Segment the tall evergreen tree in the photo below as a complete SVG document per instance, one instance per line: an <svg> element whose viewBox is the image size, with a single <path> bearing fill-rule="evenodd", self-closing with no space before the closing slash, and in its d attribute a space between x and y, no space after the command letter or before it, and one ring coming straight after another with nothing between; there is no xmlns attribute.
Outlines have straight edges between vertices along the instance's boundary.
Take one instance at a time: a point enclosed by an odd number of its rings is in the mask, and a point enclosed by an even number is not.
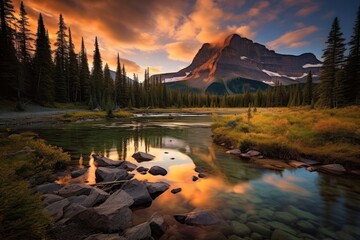
<svg viewBox="0 0 360 240"><path fill-rule="evenodd" d="M69 51L68 68L67 66L68 72L69 86L70 100L75 102L80 100L80 86L79 71L79 67L76 53L75 52L75 48L72 39L71 30L69 27Z"/></svg>
<svg viewBox="0 0 360 240"><path fill-rule="evenodd" d="M30 24L29 23L29 18L27 17L27 13L24 6L23 1L21 1L20 8L20 18L18 21L19 29L17 34L18 54L18 59L20 64L19 67L18 84L17 88L19 97L25 94L30 92L31 66L31 61L32 61L31 57L32 45L31 43L33 40L31 31L29 29Z"/></svg>
<svg viewBox="0 0 360 240"><path fill-rule="evenodd" d="M114 83L112 78L111 77L110 70L108 64L105 64L104 71L104 81L103 98L102 102L103 104L103 108L107 110L108 111L112 110L114 106Z"/></svg>
<svg viewBox="0 0 360 240"><path fill-rule="evenodd" d="M345 99L348 104L353 104L355 103L360 104L360 5L357 12L357 15L350 42L349 43L349 54L346 65L345 70L344 95L346 99Z"/></svg>
<svg viewBox="0 0 360 240"><path fill-rule="evenodd" d="M55 44L56 48L55 53L55 76L56 96L56 100L62 102L69 101L69 81L67 71L69 55L69 48L67 40L68 36L66 32L67 28L61 13L59 16L59 28L57 32L57 38Z"/></svg>
<svg viewBox="0 0 360 240"><path fill-rule="evenodd" d="M88 103L90 98L90 73L89 68L87 55L84 43L84 39L82 38L81 48L80 55L80 71L79 75L80 89L80 101Z"/></svg>
<svg viewBox="0 0 360 240"><path fill-rule="evenodd" d="M91 79L91 87L92 85L91 95L93 99L93 103L95 107L100 107L101 105L103 87L104 83L104 79L103 72L101 55L99 49L97 37L95 39L95 47L93 59L93 67Z"/></svg>
<svg viewBox="0 0 360 240"><path fill-rule="evenodd" d="M38 26L35 50L34 63L34 76L32 84L33 88L33 98L42 103L48 102L52 102L54 99L55 92L54 92L53 71L53 65L51 55L51 49L50 44L49 37L45 28L42 16L40 13L38 21Z"/></svg>
<svg viewBox="0 0 360 240"><path fill-rule="evenodd" d="M11 0L0 0L0 64L0 93L1 97L10 98L16 96L16 91L18 80L18 65L14 43L15 35L15 31L13 27L14 23L14 9Z"/></svg>
<svg viewBox="0 0 360 240"><path fill-rule="evenodd" d="M327 42L327 46L324 50L323 56L324 62L320 72L320 77L319 96L318 105L325 107L335 107L334 96L334 89L336 78L336 73L343 68L345 47L343 35L340 28L338 18L335 18L332 24L331 30L329 34Z"/></svg>
<svg viewBox="0 0 360 240"><path fill-rule="evenodd" d="M117 56L117 65L115 79L115 101L117 106L120 106L121 104L120 98L121 98L122 80L122 73L121 69L119 53Z"/></svg>
<svg viewBox="0 0 360 240"><path fill-rule="evenodd" d="M125 67L123 64L122 68L121 81L120 98L120 106L123 107L127 107L129 102L129 92L128 79L126 73Z"/></svg>
<svg viewBox="0 0 360 240"><path fill-rule="evenodd" d="M303 105L310 105L313 98L312 81L312 73L310 70L309 73L308 72L306 83L304 87L303 94Z"/></svg>

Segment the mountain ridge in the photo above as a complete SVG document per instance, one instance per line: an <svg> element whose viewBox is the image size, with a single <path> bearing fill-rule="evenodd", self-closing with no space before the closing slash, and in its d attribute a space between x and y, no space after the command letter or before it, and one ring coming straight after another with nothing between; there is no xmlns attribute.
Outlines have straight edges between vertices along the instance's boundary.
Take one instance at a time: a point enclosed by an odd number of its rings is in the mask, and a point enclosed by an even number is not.
<svg viewBox="0 0 360 240"><path fill-rule="evenodd" d="M161 81L167 83L180 81L189 87L205 92L208 87L215 82L219 82L224 84L226 89L230 80L237 78L242 78L256 81L260 81L269 85L273 85L278 82L284 85L294 84L304 82L308 71L311 70L316 81L320 70L321 62L311 53L304 53L299 55L281 54L267 48L263 45L242 37L236 34L232 34L225 38L222 44L216 44L204 43L194 57L190 65L174 73L168 73L153 75L152 78L161 79Z"/></svg>

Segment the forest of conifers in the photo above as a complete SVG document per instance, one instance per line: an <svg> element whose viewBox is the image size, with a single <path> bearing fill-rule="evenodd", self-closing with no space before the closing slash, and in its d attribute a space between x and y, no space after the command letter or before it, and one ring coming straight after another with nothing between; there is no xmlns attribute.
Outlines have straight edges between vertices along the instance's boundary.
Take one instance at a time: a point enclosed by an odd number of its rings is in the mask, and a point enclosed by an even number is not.
<svg viewBox="0 0 360 240"><path fill-rule="evenodd" d="M285 87L280 84L253 92L245 90L243 94L217 95L170 89L163 84L150 81L149 69L145 69L145 76L143 81L139 82L138 76L134 74L131 79L127 76L125 67L117 55L117 66L115 79L112 79L108 64L103 65L97 37L95 39L92 69L90 70L83 38L79 53L75 51L71 29L67 27L63 16L59 14L57 37L52 49L47 29L40 13L38 20L37 31L34 35L29 29L29 21L24 4L21 2L17 19L15 15L15 10L11 0L0 0L0 13L1 17L0 34L0 98L16 101L19 111L23 108L24 102L31 101L41 104L50 105L55 102L63 102L84 103L91 109L97 108L108 110L118 108L135 107L246 107L250 105L256 107L294 106L307 105L332 108L360 103L360 10L358 10L350 41L346 43L341 30L338 18L334 19L326 42L326 46L323 52L323 65L320 72L318 85L313 83L310 71L305 84L297 84ZM345 57L346 45L349 51Z"/></svg>

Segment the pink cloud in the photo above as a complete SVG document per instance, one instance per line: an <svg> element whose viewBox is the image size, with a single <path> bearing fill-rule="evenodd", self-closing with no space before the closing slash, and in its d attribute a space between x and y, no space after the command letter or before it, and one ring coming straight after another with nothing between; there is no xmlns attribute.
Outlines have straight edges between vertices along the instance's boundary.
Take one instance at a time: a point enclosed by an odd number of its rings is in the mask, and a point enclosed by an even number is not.
<svg viewBox="0 0 360 240"><path fill-rule="evenodd" d="M300 16L302 17L307 16L314 12L318 10L318 6L316 5L311 5L306 7L305 7L297 11L296 16Z"/></svg>
<svg viewBox="0 0 360 240"><path fill-rule="evenodd" d="M276 39L265 44L270 48L273 49L278 49L279 47L294 48L298 48L307 45L309 42L301 40L303 39L307 36L317 31L319 29L315 26L309 26L294 31L288 32Z"/></svg>

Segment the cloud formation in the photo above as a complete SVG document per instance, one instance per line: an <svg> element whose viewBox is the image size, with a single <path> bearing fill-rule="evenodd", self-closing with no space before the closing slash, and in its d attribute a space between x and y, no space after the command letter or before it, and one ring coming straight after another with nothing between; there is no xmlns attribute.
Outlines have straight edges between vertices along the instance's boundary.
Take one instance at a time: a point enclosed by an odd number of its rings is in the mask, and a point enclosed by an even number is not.
<svg viewBox="0 0 360 240"><path fill-rule="evenodd" d="M319 29L315 26L309 26L297 30L288 32L276 39L265 44L270 48L273 49L277 49L281 47L290 48L298 48L306 45L310 43L307 41L302 40L309 35L317 31Z"/></svg>

